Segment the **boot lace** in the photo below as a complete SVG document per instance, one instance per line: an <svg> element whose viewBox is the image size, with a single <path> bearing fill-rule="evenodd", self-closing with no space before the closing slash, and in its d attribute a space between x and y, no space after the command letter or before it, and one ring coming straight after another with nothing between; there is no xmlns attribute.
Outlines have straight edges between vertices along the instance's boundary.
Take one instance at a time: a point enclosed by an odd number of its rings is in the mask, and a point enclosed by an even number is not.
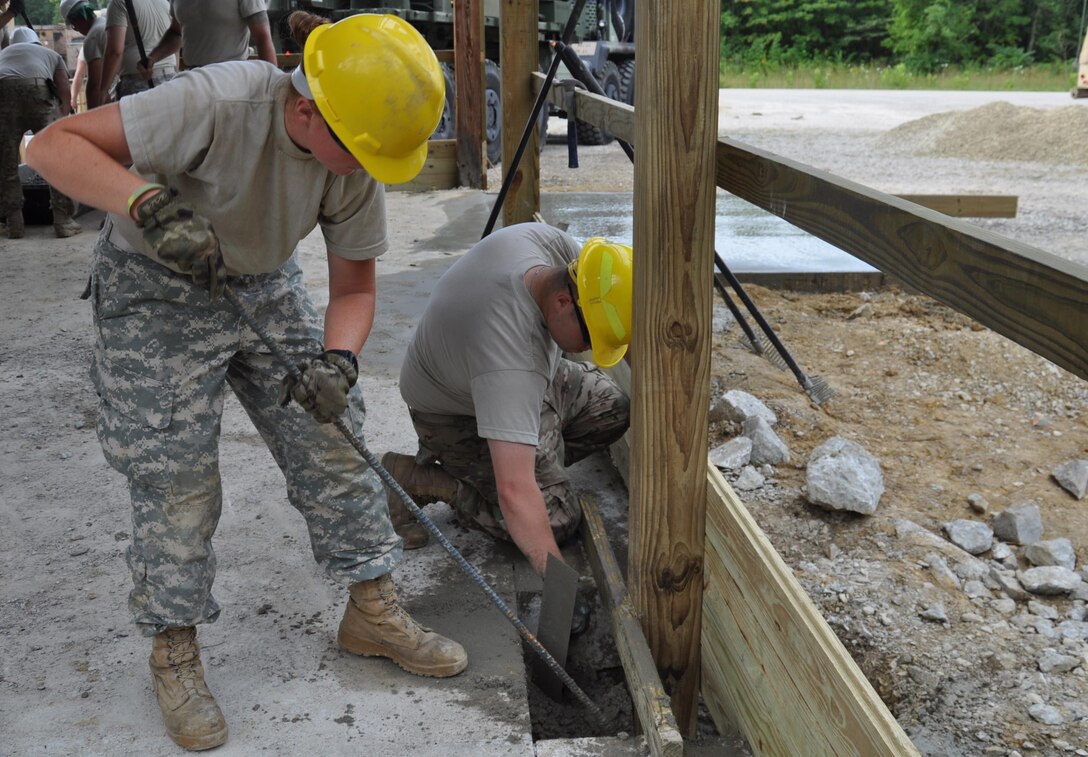
<svg viewBox="0 0 1088 757"><path fill-rule="evenodd" d="M167 632L167 641L168 647L167 660L175 672L178 680L188 691L196 688L198 651L195 641L195 629L180 629Z"/></svg>
<svg viewBox="0 0 1088 757"><path fill-rule="evenodd" d="M428 630L423 627L408 614L398 602L395 587L392 581L381 581L378 587L378 592L386 611L387 617L390 622L403 624L405 631L411 633L418 632L422 633Z"/></svg>

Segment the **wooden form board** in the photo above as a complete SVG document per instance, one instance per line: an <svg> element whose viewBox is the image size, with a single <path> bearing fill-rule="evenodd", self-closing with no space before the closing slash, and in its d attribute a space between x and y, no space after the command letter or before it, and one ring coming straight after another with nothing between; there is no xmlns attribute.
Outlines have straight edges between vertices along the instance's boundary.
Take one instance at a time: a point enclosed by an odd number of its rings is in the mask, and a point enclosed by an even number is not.
<svg viewBox="0 0 1088 757"><path fill-rule="evenodd" d="M717 183L721 187L904 281L907 285L950 306L1084 379L1088 376L1088 268L898 198L731 140L719 140Z"/></svg>
<svg viewBox="0 0 1088 757"><path fill-rule="evenodd" d="M820 757L824 755L871 757L919 754L776 551L715 467L707 464L707 502L702 637L702 695L720 731L731 725L742 732L757 755ZM626 483L629 473L629 434L611 447L612 460ZM630 391L630 368L622 362L606 372L626 391Z"/></svg>
<svg viewBox="0 0 1088 757"><path fill-rule="evenodd" d="M718 723L726 720L736 723L757 755L804 755L811 757L918 755L917 751L746 509L716 468L708 465L707 518L703 628L704 700Z"/></svg>
<svg viewBox="0 0 1088 757"><path fill-rule="evenodd" d="M614 637L637 716L653 757L680 757L683 753L683 740L670 707L670 701L661 683L656 667L625 586L622 572L611 547L605 527L595 500L584 496L580 498L583 516L581 528L582 539L599 591L599 595L606 614L610 619Z"/></svg>
<svg viewBox="0 0 1088 757"><path fill-rule="evenodd" d="M982 229L915 204L733 140L718 139L717 185L863 260L915 289L961 312L1080 377L1088 378L1088 267ZM579 118L607 128L620 138L633 140L633 108L579 90L575 97ZM562 108L562 92L553 86L549 101ZM540 87L544 77L536 75L534 85Z"/></svg>
<svg viewBox="0 0 1088 757"><path fill-rule="evenodd" d="M897 194L899 198L953 217L988 218L1012 218L1016 216L1018 205L1018 197L1014 195L943 195L921 194Z"/></svg>
<svg viewBox="0 0 1088 757"><path fill-rule="evenodd" d="M458 168L456 156L457 150L456 140L449 139L445 140L429 140L427 159L419 175L411 181L403 184L387 185L388 191L426 191L450 189L459 186Z"/></svg>

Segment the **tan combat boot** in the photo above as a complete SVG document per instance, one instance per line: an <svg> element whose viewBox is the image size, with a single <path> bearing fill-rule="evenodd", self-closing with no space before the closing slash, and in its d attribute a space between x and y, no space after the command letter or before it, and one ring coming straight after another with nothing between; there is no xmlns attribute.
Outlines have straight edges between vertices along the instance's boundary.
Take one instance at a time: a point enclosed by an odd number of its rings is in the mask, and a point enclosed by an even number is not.
<svg viewBox="0 0 1088 757"><path fill-rule="evenodd" d="M221 711L206 684L194 627L167 629L154 637L150 662L153 685L168 735L178 746L195 751L210 749L223 744L227 739L227 725Z"/></svg>
<svg viewBox="0 0 1088 757"><path fill-rule="evenodd" d="M413 456L388 451L382 458L381 463L413 499L420 508L438 501L450 502L457 491L457 481L436 464L422 466L416 463ZM388 506L394 529L403 539L405 549L415 549L425 546L430 538L427 530L420 524L395 492L386 486Z"/></svg>
<svg viewBox="0 0 1088 757"><path fill-rule="evenodd" d="M24 237L25 232L23 215L21 210L9 214L6 219L7 235L10 239L18 239Z"/></svg>
<svg viewBox="0 0 1088 757"><path fill-rule="evenodd" d="M54 230L56 238L68 238L82 233L83 229L79 223L69 218L66 219L55 215Z"/></svg>
<svg viewBox="0 0 1088 757"><path fill-rule="evenodd" d="M464 648L456 642L439 635L417 623L397 602L396 590L391 575L387 574L379 578L353 584L350 588L350 598L339 628L338 642L343 649L354 654L387 657L409 673L432 677L448 677L456 675L465 669L468 659Z"/></svg>

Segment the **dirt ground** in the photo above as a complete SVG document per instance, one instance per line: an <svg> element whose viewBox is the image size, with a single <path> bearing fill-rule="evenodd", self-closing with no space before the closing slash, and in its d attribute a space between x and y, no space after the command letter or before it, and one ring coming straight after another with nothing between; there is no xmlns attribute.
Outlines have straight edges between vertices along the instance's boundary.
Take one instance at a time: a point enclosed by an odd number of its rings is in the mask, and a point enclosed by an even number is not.
<svg viewBox="0 0 1088 757"><path fill-rule="evenodd" d="M801 391L793 376L737 344L741 333L720 304L716 304L712 395L740 388L763 400L780 418L775 430L791 449L791 462L772 469L761 489L739 494L903 727L924 754L1088 754L1088 654L1083 599L1031 596L1011 603L1004 592L979 582L993 565L991 553L974 558L943 539L942 524L960 518L990 523L994 514L1023 501L1038 503L1047 540L1064 536L1073 542L1079 571L1088 557L1088 506L1059 487L1049 474L1057 464L1088 457L1088 383L927 297L895 290L826 294L787 292L748 287L756 302L805 371L822 378L837 391L834 400L818 407ZM872 119L873 128L831 121L825 109L816 128L806 107L779 103L767 129L761 109L724 108L719 130L729 136L888 192L1016 194L1021 200L1017 218L976 221L981 226L1078 262L1088 261L1084 210L1088 197L1079 152L1067 148L1084 130L1046 130L1057 121L1083 123L1088 111L1064 99L1051 111L1009 105L968 108L961 102L926 118ZM857 441L881 462L886 490L875 515L832 514L805 502L804 465L815 446L835 435ZM580 149L580 171L565 171L565 148L549 143L544 156L544 190L630 191L631 170L616 146ZM1073 670L1045 672L1048 649L1078 661ZM740 432L734 423L712 423L711 449ZM1016 138L1035 145L1032 162L1005 158ZM989 507L984 515L968 507L968 495L982 495ZM920 615L941 604L948 620L933 623ZM933 554L940 554L956 576L930 569ZM910 533L908 521L930 534Z"/></svg>

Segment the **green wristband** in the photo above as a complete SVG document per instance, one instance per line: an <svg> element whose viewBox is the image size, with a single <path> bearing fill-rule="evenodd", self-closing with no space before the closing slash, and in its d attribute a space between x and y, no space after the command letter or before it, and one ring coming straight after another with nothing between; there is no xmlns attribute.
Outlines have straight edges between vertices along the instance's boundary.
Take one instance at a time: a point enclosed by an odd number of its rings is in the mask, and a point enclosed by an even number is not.
<svg viewBox="0 0 1088 757"><path fill-rule="evenodd" d="M130 219L133 215L133 208L141 198L149 192L157 189L162 190L166 189L163 185L152 182L148 182L137 188L129 197L127 201L127 212Z"/></svg>

